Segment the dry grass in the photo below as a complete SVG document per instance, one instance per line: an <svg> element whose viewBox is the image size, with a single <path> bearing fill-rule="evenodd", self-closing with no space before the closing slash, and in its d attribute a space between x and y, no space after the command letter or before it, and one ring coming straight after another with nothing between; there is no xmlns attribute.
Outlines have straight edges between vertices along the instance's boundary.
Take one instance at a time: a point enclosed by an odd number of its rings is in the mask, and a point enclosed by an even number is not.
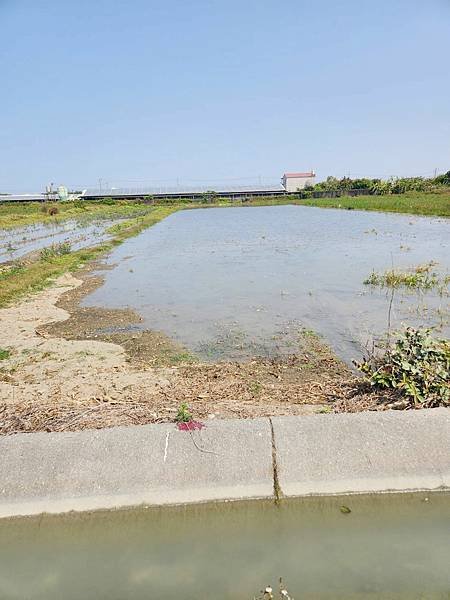
<svg viewBox="0 0 450 600"><path fill-rule="evenodd" d="M303 357L291 357L281 360L256 360L245 363L195 364L178 367L176 375L167 386L162 386L154 392L131 390L118 398L96 397L81 401L67 398L60 400L56 398L0 404L0 435L29 432L60 432L165 422L174 422L180 404L187 403L195 419L228 418L248 418L287 415L293 416L318 412L358 412L364 410L383 410L398 398L391 393L377 392L360 379L350 376L346 370L341 375L335 369L336 363L323 364L323 371L305 369L306 364Z"/></svg>
<svg viewBox="0 0 450 600"><path fill-rule="evenodd" d="M333 405L333 411L337 413L353 413L365 411L380 411L380 410L405 408L403 405L404 400L398 393L393 390L382 390L376 389L364 380L359 378L352 378L344 383L335 395Z"/></svg>

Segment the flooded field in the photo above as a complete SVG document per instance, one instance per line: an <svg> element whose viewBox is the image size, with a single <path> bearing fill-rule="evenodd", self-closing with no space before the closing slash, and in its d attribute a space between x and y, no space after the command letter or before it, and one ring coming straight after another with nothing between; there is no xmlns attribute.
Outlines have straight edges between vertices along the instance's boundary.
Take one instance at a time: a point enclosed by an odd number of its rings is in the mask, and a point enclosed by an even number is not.
<svg viewBox="0 0 450 600"><path fill-rule="evenodd" d="M98 244L110 237L106 230L117 221L109 219L88 222L71 219L52 223L39 223L13 229L0 230L0 264L9 261L19 259L31 252L38 251L53 244L70 244L72 251Z"/></svg>
<svg viewBox="0 0 450 600"><path fill-rule="evenodd" d="M374 288L363 283L373 270L406 269L434 261L436 270L444 275L450 271L450 225L448 220L382 213L318 209L298 206L219 208L180 211L115 249L108 260L116 267L104 273L105 283L85 299L84 305L135 309L144 319L138 328L162 331L203 358L213 360L294 353L299 329L315 330L347 361L359 357L364 346L386 331L391 295L390 290ZM392 327L423 324L439 326L442 335L448 335L448 297L436 291L396 290L390 317Z"/></svg>
<svg viewBox="0 0 450 600"><path fill-rule="evenodd" d="M293 598L316 600L382 599L386 600L447 599L450 591L448 524L450 520L450 506L448 494L385 495L373 496L308 498L283 501L279 506L264 501L227 503L129 511L33 518L0 521L0 597L5 600L32 598L36 600L149 600L194 600L210 598L224 600L252 600L267 584L277 588L280 575ZM342 504L351 511L343 514Z"/></svg>

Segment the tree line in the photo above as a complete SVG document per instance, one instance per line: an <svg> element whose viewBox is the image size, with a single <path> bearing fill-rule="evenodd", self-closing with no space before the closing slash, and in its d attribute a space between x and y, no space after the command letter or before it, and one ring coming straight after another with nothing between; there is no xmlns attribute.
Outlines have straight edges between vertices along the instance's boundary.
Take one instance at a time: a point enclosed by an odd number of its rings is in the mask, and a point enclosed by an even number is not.
<svg viewBox="0 0 450 600"><path fill-rule="evenodd" d="M297 191L304 198L314 195L315 191L321 194L325 192L336 193L343 193L353 190L366 190L368 193L376 195L393 194L400 194L412 191L424 192L431 191L438 191L445 187L450 187L450 170L445 173L432 178L417 177L401 178L391 178L387 180L366 178L359 178L353 179L349 177L344 177L340 179L330 176L325 180L316 184L307 186L302 190Z"/></svg>

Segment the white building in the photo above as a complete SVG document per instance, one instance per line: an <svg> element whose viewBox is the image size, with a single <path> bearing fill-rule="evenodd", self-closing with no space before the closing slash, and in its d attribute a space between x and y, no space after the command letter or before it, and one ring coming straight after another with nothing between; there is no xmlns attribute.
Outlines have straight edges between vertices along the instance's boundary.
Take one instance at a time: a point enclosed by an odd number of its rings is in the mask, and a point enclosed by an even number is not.
<svg viewBox="0 0 450 600"><path fill-rule="evenodd" d="M315 171L310 171L312 172L285 173L282 178L282 184L286 191L291 192L296 192L297 190L301 190L310 185L314 185L315 181Z"/></svg>

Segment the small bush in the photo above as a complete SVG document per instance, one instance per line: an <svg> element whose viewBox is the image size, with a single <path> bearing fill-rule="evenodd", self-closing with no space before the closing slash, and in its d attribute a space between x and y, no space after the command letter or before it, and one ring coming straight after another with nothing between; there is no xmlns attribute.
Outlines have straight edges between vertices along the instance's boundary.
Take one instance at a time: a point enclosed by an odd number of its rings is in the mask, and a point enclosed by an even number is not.
<svg viewBox="0 0 450 600"><path fill-rule="evenodd" d="M48 215L53 216L59 213L59 209L57 205L51 204L53 205L49 205L44 203L41 207L41 212Z"/></svg>
<svg viewBox="0 0 450 600"><path fill-rule="evenodd" d="M67 242L61 242L63 243L54 244L41 250L40 255L41 260L50 260L59 256L68 255L71 251L71 245Z"/></svg>
<svg viewBox="0 0 450 600"><path fill-rule="evenodd" d="M407 328L404 333L396 340L393 347L388 349L380 356L373 356L356 365L362 372L366 374L371 385L378 388L388 388L397 390L408 401L401 407L408 408L415 408L445 406L450 406L450 341L432 338L430 329L420 328Z"/></svg>
<svg viewBox="0 0 450 600"><path fill-rule="evenodd" d="M106 197L101 200L100 203L104 205L115 205L117 202L118 201L110 197Z"/></svg>

